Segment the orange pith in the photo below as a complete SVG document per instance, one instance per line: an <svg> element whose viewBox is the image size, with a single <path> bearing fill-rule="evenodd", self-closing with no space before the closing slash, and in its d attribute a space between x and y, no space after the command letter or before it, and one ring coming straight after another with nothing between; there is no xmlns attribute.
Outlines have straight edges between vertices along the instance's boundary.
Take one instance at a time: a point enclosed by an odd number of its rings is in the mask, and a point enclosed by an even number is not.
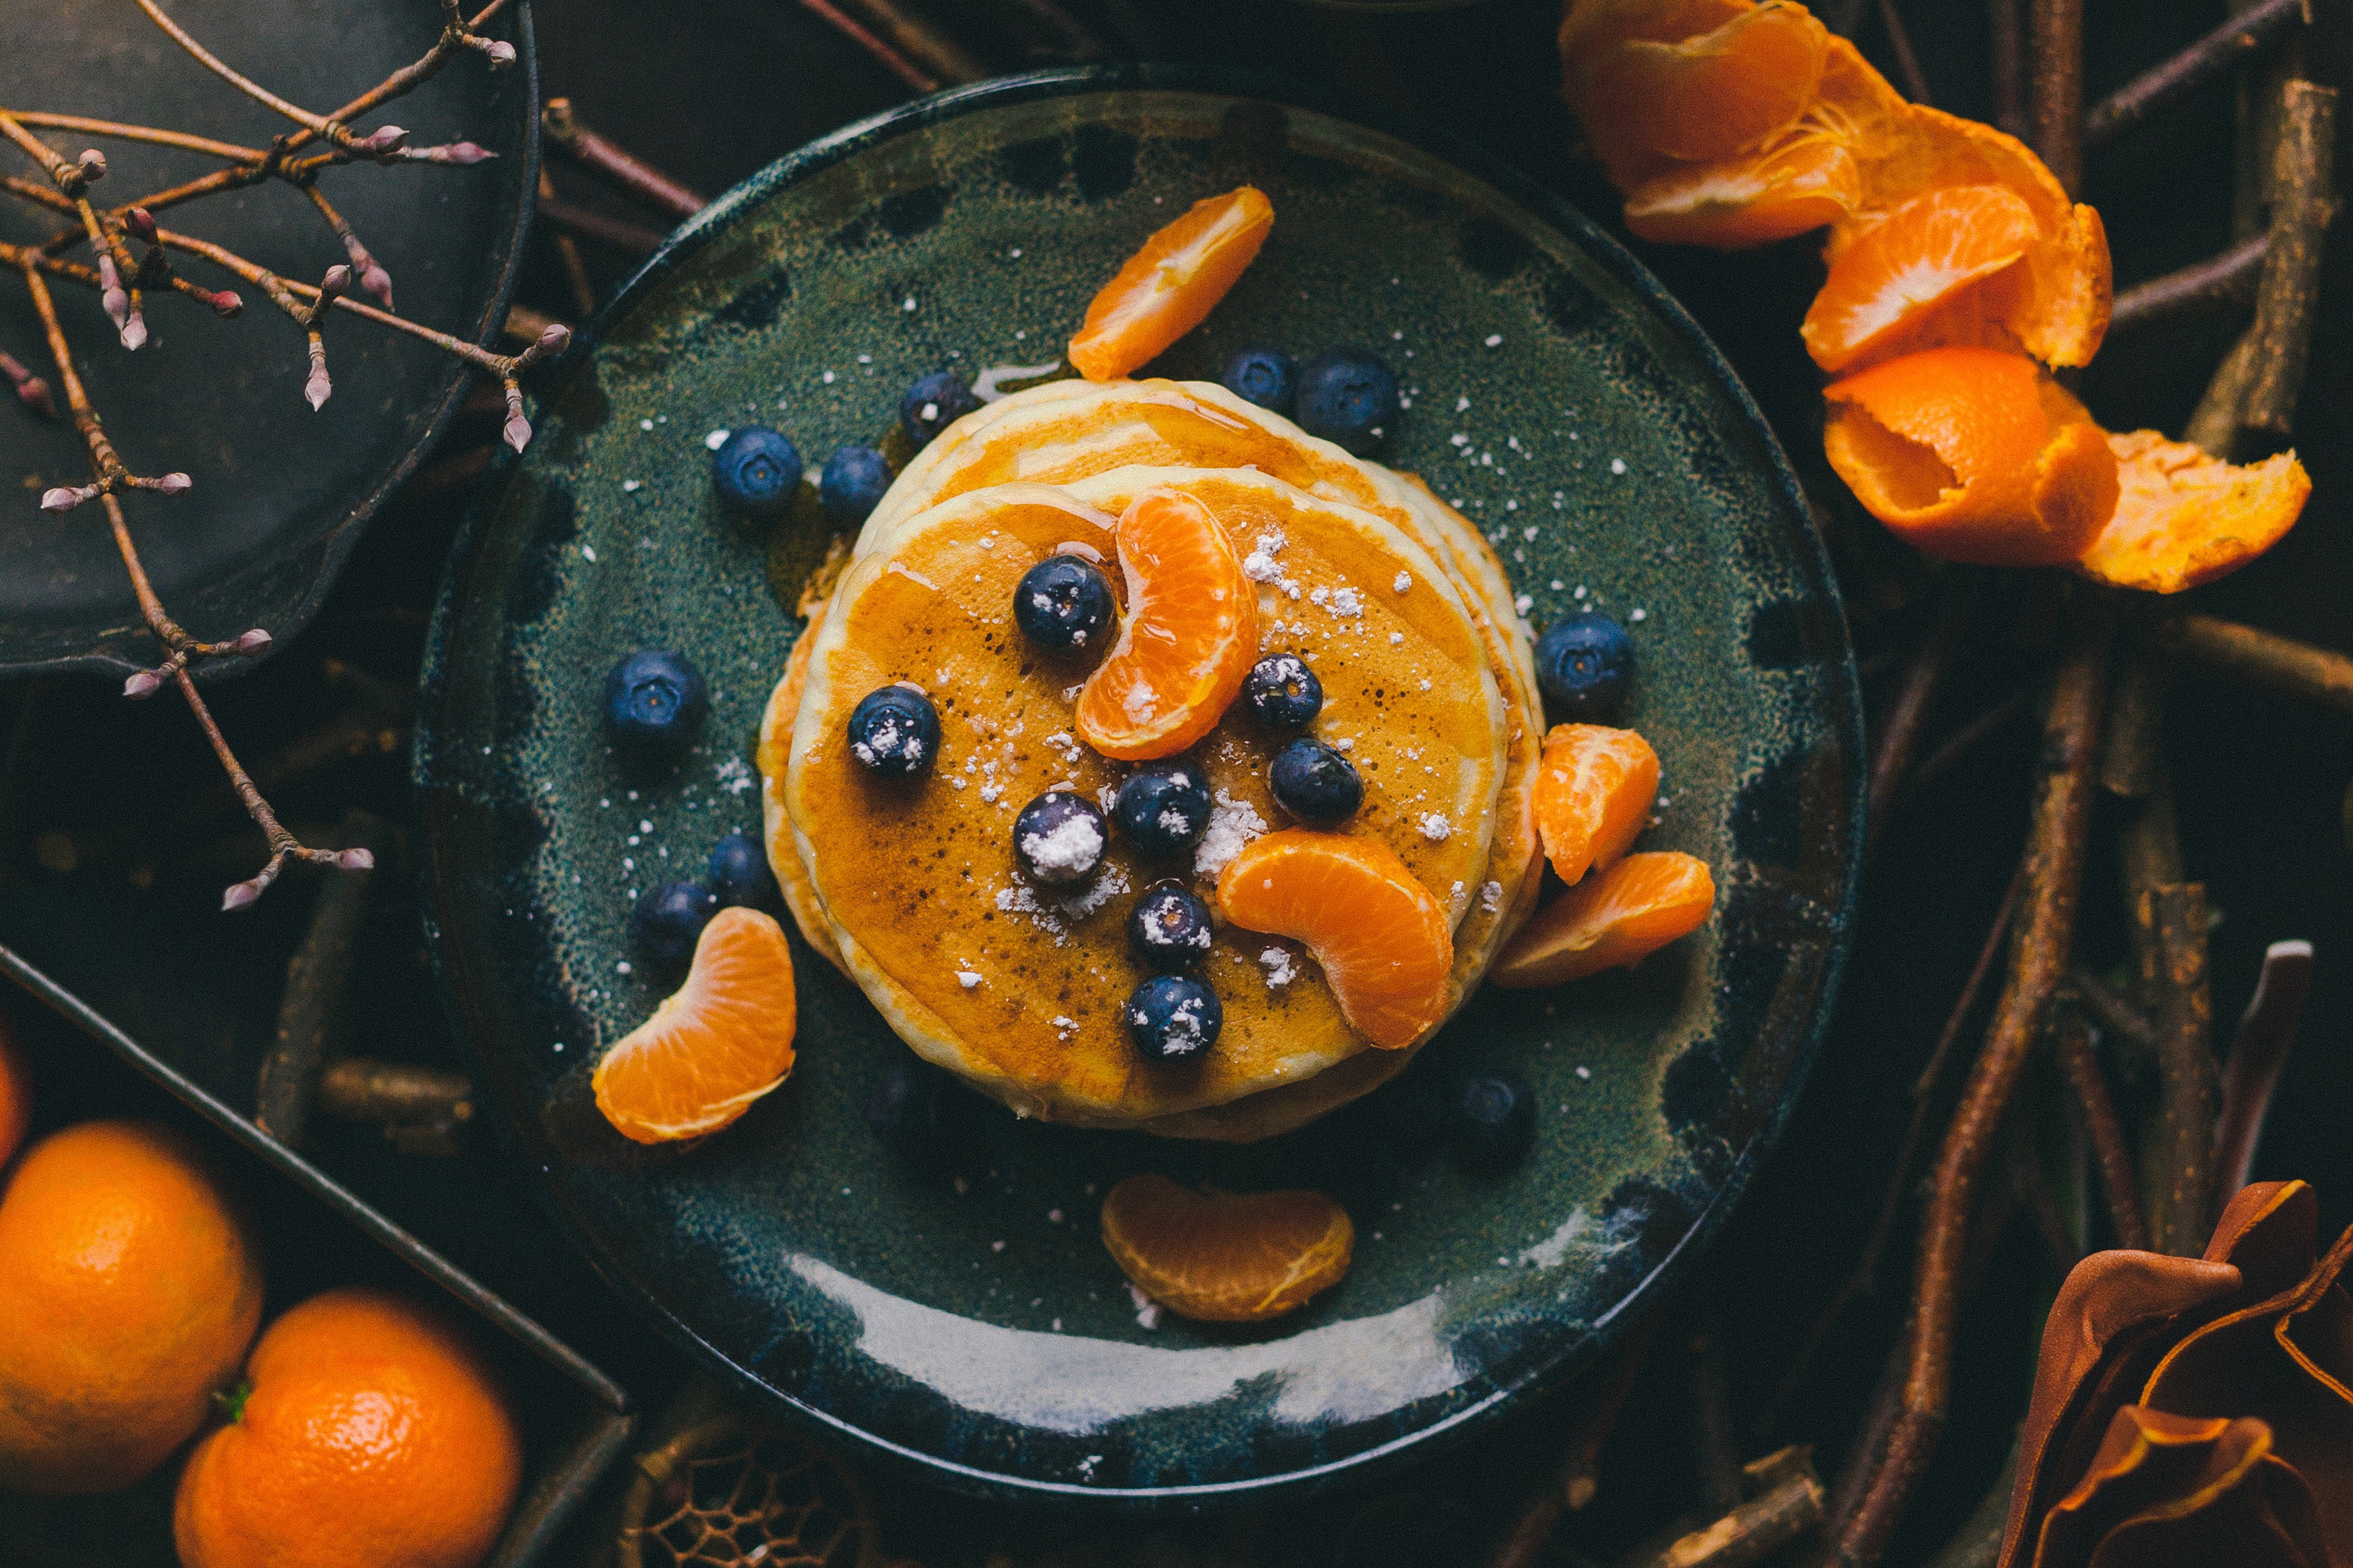
<svg viewBox="0 0 2353 1568"><path fill-rule="evenodd" d="M346 1568L352 1564L400 1564L402 1568L475 1568L491 1549L514 1501L522 1476L522 1444L488 1369L450 1327L387 1290L345 1287L314 1297L286 1312L261 1336L246 1368L247 1393L232 1419L198 1442L181 1477L174 1505L174 1538L183 1568Z"/></svg>
<svg viewBox="0 0 2353 1568"><path fill-rule="evenodd" d="M1228 925L1299 940L1310 947L1348 1025L1377 1047L1389 1050L1410 1045L1442 1019L1453 952L1452 936L1441 906L1389 848L1375 840L1293 828L1271 833L1249 843L1219 874L1217 891L1219 914Z"/></svg>
<svg viewBox="0 0 2353 1568"><path fill-rule="evenodd" d="M16 1044L5 1016L0 1015L0 1167L5 1167L21 1142L29 1123L31 1086L29 1069L21 1047Z"/></svg>
<svg viewBox="0 0 2353 1568"><path fill-rule="evenodd" d="M1182 752L1209 732L1240 690L1258 649L1257 602L1228 532L1204 503L1180 491L1160 488L1137 496L1118 521L1114 537L1126 584L1126 610L1115 647L1085 682L1075 708L1074 726L1078 738L1104 756L1126 760L1157 759Z"/></svg>
<svg viewBox="0 0 2353 1568"><path fill-rule="evenodd" d="M1262 192L1248 185L1197 203L1187 213L1152 235L1091 303L1082 328L1069 344L1069 362L1091 381L1107 381L1124 376L1148 362L1202 321L1237 281L1261 247L1273 222L1272 207Z"/></svg>
<svg viewBox="0 0 2353 1568"><path fill-rule="evenodd" d="M55 1132L31 1144L0 1189L0 1489L68 1494L111 1490L140 1479L198 1429L210 1409L212 1392L233 1376L259 1322L263 1283L258 1246L195 1148L166 1127L134 1121L92 1121Z"/></svg>
<svg viewBox="0 0 2353 1568"><path fill-rule="evenodd" d="M1950 346L1906 355L1843 379L1826 389L1825 455L1872 514L1926 552L1957 561L2020 565L2071 563L2092 542L2116 506L2116 459L2080 404L2021 353Z"/></svg>
<svg viewBox="0 0 2353 1568"><path fill-rule="evenodd" d="M1930 189L1892 214L1841 252L1800 329L1812 357L1826 370L1837 371L1938 325L1927 320L1941 309L1968 307L1978 302L1960 299L1964 292L2022 259L2038 237L2033 215L2022 200L1999 184Z"/></svg>
<svg viewBox="0 0 2353 1568"><path fill-rule="evenodd" d="M1574 885L1591 869L1605 868L1626 854L1647 824L1657 793L1661 768L1653 750L1635 731L1592 725L1557 725L1546 735L1534 805L1545 854L1563 881Z"/></svg>
<svg viewBox="0 0 2353 1568"><path fill-rule="evenodd" d="M2145 430L2106 437L2119 468L2121 494L2110 519L2082 554L2078 568L2089 576L2116 585L2168 594L2212 581L2262 554L2295 523L2310 494L2310 480L2292 452L2277 454L2255 465L2233 466L2209 457L2199 448Z"/></svg>
<svg viewBox="0 0 2353 1568"><path fill-rule="evenodd" d="M591 1082L598 1108L617 1131L633 1141L649 1143L700 1136L726 1127L782 1082L793 1066L797 1010L791 957L782 930L771 916L747 908L728 908L715 915L700 937L686 983L659 1004L652 1016L611 1048L595 1068Z"/></svg>
<svg viewBox="0 0 2353 1568"><path fill-rule="evenodd" d="M1142 1292L1181 1316L1208 1321L1255 1321L1283 1315L1338 1281L1347 1271L1353 1252L1354 1226L1345 1208L1321 1192L1299 1190L1245 1194L1192 1191L1155 1173L1124 1178L1106 1197L1102 1215L1103 1241L1121 1268Z"/></svg>
<svg viewBox="0 0 2353 1568"><path fill-rule="evenodd" d="M1686 853L1666 851L1632 854L1589 877L1539 910L1505 947L1488 977L1505 989L1552 986L1611 968L1630 965L1704 923L1713 903L1714 882L1706 863Z"/></svg>

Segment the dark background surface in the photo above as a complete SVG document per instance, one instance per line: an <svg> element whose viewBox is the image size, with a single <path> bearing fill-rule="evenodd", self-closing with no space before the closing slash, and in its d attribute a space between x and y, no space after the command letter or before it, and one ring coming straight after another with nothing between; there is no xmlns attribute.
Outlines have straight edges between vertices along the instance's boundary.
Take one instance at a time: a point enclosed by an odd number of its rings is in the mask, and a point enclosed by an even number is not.
<svg viewBox="0 0 2353 1568"><path fill-rule="evenodd" d="M1902 801L1865 885L1855 948L1834 1028L1797 1118L1692 1292L1721 1313L1733 1406L1745 1455L1804 1439L1834 1468L1902 1321L1916 1210L1905 1209L1871 1291L1840 1320L1791 1397L1781 1396L1793 1355L1862 1252L1927 1056L2016 864L2036 742L2031 711ZM247 1105L311 889L296 878L237 919L214 914L220 890L261 858L189 716L174 703L124 704L104 685L53 680L0 688L0 934L233 1102ZM2343 816L2353 724L2190 668L2173 684L2166 731L2189 867L2220 915L2211 943L2218 1037L2243 1008L2267 942L2306 936L2320 950L2316 986L2255 1173L2314 1181L2329 1233L2353 1220L2348 860ZM668 172L711 195L803 141L902 99L902 85L791 0L542 0L534 6L544 90ZM1515 165L1615 228L1615 199L1575 153L1575 128L1555 97L1554 5L1497 0L1459 10L1379 17L1260 0L1070 2L1116 52L1279 72L1428 118ZM554 1238L491 1128L473 1125L456 1161L396 1155L366 1128L323 1123L320 1162L607 1369L657 1415L688 1373ZM354 668L397 690L413 680L440 561L471 492L416 487L375 522L315 626L265 669L216 689L221 722L253 763L353 706ZM1558 1450L1577 1390L1382 1488L1176 1533L1190 1544L1257 1542L1269 1560L1415 1563L1474 1562ZM2031 1205L1992 1237L1986 1281L1962 1321L1953 1423L1890 1562L1922 1561L1986 1491L2023 1406L2040 1317L2063 1268ZM2316 497L2301 525L2263 562L2183 603L2340 648L2352 641L2348 355L2347 247L2336 247L2297 429ZM2213 252L2229 239L2232 88L2220 83L2088 160L2084 195L2105 215L2121 286ZM1795 333L1820 267L1805 240L1739 258L1634 247L1723 345L1824 498L1816 374ZM1600 1495L1557 1538L1562 1548L1606 1559L1697 1501L1688 1431L1689 1317L1661 1336L1602 1463ZM387 856L353 981L347 1047L368 1056L463 1065L426 976L406 855ZM1864 519L1833 506L1832 543L1873 710L1926 622L1928 571ZM2226 317L2117 342L2084 380L2084 397L2105 425L2178 430L2239 321ZM1923 751L2043 677L2051 607L2025 581L2000 581L1981 613L1966 658L1931 718ZM942 1567L1090 1532L1046 1517L949 1502L882 1477L891 1549ZM2216 23L2212 0L2092 0L2086 86L2095 99ZM405 721L384 720L393 743L283 783L273 795L288 820L325 838L349 806L406 822ZM1915 0L1903 8L1938 107L1991 117L1984 7ZM2116 966L2126 951L2112 835L2095 835L2080 950L2094 970ZM1031 63L1010 0L930 5L995 69ZM571 312L561 271L542 238L518 298L543 311ZM2023 1100L2044 1146L2064 1145L2066 1115L2040 1067ZM659 227L569 168L554 164L565 197ZM590 243L586 259L607 293L634 262ZM495 435L478 416L444 444L451 454ZM1894 76L1875 23L1857 41ZM1950 1072L1932 1110L1938 1128L1960 1075ZM561 1560L591 1562L593 1524ZM2318 38L2312 69L2343 58Z"/></svg>

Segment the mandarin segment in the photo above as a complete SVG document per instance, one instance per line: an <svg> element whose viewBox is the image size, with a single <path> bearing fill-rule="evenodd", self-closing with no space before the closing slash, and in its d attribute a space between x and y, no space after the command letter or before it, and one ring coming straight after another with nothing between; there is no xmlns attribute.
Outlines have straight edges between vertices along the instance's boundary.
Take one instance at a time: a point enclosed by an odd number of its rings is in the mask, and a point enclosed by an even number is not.
<svg viewBox="0 0 2353 1568"><path fill-rule="evenodd" d="M1592 138L1622 184L1632 184L1659 161L1705 162L1741 154L1791 125L1812 101L1821 73L1829 34L1801 5L1769 4L1736 15L1704 33L1680 39L1631 37L1615 47L1607 70L1595 75L1586 97L1587 125L1609 128Z"/></svg>
<svg viewBox="0 0 2353 1568"><path fill-rule="evenodd" d="M1664 851L1632 854L1590 877L1543 908L1515 934L1489 973L1494 984L1508 990L1551 986L1609 969L1630 965L1704 924L1713 906L1715 882L1705 862L1685 853Z"/></svg>
<svg viewBox="0 0 2353 1568"><path fill-rule="evenodd" d="M1246 845L1219 874L1217 891L1220 916L1228 925L1304 942L1324 970L1325 981L1349 1025L1376 1047L1393 1050L1413 1044L1443 1019L1453 953L1452 935L1441 905L1388 847L1373 839L1292 828L1268 834Z"/></svg>
<svg viewBox="0 0 2353 1568"><path fill-rule="evenodd" d="M1982 302L1966 297L1973 288L2023 259L2039 238L2033 214L2022 200L1999 184L1931 189L1901 206L1837 256L1799 330L1812 357L1826 371L1844 370L1892 345L1935 333L1939 311L1967 311Z"/></svg>
<svg viewBox="0 0 2353 1568"><path fill-rule="evenodd" d="M728 1126L782 1082L793 1066L797 1008L791 955L781 928L773 918L754 909L724 908L703 928L685 984L659 1005L653 1016L608 1050L591 1076L597 1108L618 1131L635 1142L651 1143L701 1136Z"/></svg>
<svg viewBox="0 0 2353 1568"><path fill-rule="evenodd" d="M1605 868L1625 856L1646 825L1657 795L1661 769L1654 751L1636 731L1595 725L1564 723L1546 734L1534 805L1545 853L1563 882L1574 885L1591 869Z"/></svg>
<svg viewBox="0 0 2353 1568"><path fill-rule="evenodd" d="M1862 174L1852 152L1842 139L1814 127L1804 127L1753 153L1736 158L1672 170L1629 190L1622 212L1630 231L1653 243L1692 244L1729 250L1767 245L1834 223L1856 210L1862 200Z"/></svg>
<svg viewBox="0 0 2353 1568"><path fill-rule="evenodd" d="M1258 650L1258 602L1228 532L1207 505L1181 490L1148 489L1124 509L1114 533L1126 584L1126 610L1114 647L1082 687L1072 725L1080 740L1105 756L1135 762L1180 753L1210 732L1240 689Z"/></svg>
<svg viewBox="0 0 2353 1568"><path fill-rule="evenodd" d="M1152 235L1091 303L1081 330L1069 342L1068 360L1088 380L1101 382L1122 378L1151 360L1201 321L1239 279L1263 245L1273 221L1272 206L1261 190L1248 185L1197 203L1187 213Z"/></svg>
<svg viewBox="0 0 2353 1568"><path fill-rule="evenodd" d="M1323 1192L1297 1190L1243 1194L1187 1189L1155 1173L1125 1177L1107 1194L1101 1215L1106 1248L1135 1288L1168 1310L1193 1320L1225 1322L1261 1321L1293 1311L1344 1278L1352 1258L1355 1227L1345 1209Z"/></svg>
<svg viewBox="0 0 2353 1568"><path fill-rule="evenodd" d="M2103 583L2167 595L2224 576L2271 548L2296 521L2311 491L2310 479L2292 452L2280 453L2252 466L2231 466L2189 444L2168 440L2153 430L2107 436L2106 443L2118 465L2121 494L2111 516L2076 563L2080 572Z"/></svg>
<svg viewBox="0 0 2353 1568"><path fill-rule="evenodd" d="M5 1168L24 1137L29 1124L31 1109L31 1081L28 1063L21 1046L16 1042L5 1016L0 1016L0 1168Z"/></svg>

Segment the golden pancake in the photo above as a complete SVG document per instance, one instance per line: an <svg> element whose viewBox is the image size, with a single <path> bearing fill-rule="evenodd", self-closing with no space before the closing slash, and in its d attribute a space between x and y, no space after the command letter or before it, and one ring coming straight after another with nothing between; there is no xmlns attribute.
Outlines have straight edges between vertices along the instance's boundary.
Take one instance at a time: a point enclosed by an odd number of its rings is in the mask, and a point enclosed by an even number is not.
<svg viewBox="0 0 2353 1568"><path fill-rule="evenodd" d="M1052 898L1016 876L1009 831L1019 807L1054 784L1098 795L1125 771L1081 747L1070 734L1071 708L1086 667L1041 659L1011 625L1013 585L1029 567L1067 542L1109 552L1111 517L1127 496L1173 480L1217 511L1242 551L1281 563L1261 584L1282 606L1262 618L1263 645L1309 655L1326 690L1317 733L1350 748L1366 783L1366 804L1346 828L1388 844L1456 919L1502 897L1486 874L1496 800L1509 755L1505 710L1473 618L1434 560L1402 530L1372 514L1311 498L1259 473L1109 474L1061 490L1011 485L966 493L894 526L846 574L812 639L781 793L793 850L849 971L911 1046L1025 1113L1084 1124L1251 1138L1293 1126L1395 1070L1359 1068L1315 1096L1285 1091L1367 1051L1297 945L1223 931L1201 972L1221 996L1225 1028L1205 1060L1170 1067L1145 1062L1126 1037L1118 1009L1143 973L1126 951L1125 916L1145 884L1172 872L1202 886L1248 832L1279 820L1263 785L1271 742L1233 716L1193 753L1219 797L1218 821L1191 867L1146 863L1115 835L1103 872L1075 897ZM944 737L934 771L913 781L880 781L856 765L842 740L849 710L871 689L902 679L924 687L940 710ZM1165 1125L1159 1121L1261 1098L1231 1124Z"/></svg>

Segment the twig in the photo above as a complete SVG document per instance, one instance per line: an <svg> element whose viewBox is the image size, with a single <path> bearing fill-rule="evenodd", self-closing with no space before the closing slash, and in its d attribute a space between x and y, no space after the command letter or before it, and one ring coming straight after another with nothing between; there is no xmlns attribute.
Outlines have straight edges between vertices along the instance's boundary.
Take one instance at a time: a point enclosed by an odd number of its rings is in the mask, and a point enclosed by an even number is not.
<svg viewBox="0 0 2353 1568"><path fill-rule="evenodd" d="M1738 1505L1703 1530L1680 1538L1657 1555L1647 1559L1648 1568L1746 1568L1820 1529L1824 1516L1822 1489L1811 1477L1797 1474L1756 1500Z"/></svg>
<svg viewBox="0 0 2353 1568"><path fill-rule="evenodd" d="M828 0L801 0L802 5L855 44L920 94L937 90L940 81L923 71L899 51Z"/></svg>
<svg viewBox="0 0 2353 1568"><path fill-rule="evenodd" d="M2276 438L2289 436L2310 350L2325 236L2336 205L2331 184L2337 99L2335 89L2293 79L2284 86L2278 133L2272 151L2270 236L2256 303L2254 372L2241 422L2243 426Z"/></svg>
<svg viewBox="0 0 2353 1568"><path fill-rule="evenodd" d="M2028 140L2071 196L2081 188L2083 135L2083 0L2032 0L2029 13L2031 78L2029 117L2032 133Z"/></svg>
<svg viewBox="0 0 2353 1568"><path fill-rule="evenodd" d="M2111 337L2169 322L2248 306L2254 302L2270 241L2267 233L2254 236L2210 258L2124 289L2114 297L2108 330Z"/></svg>
<svg viewBox="0 0 2353 1568"><path fill-rule="evenodd" d="M471 1083L462 1073L413 1064L346 1057L328 1064L318 1077L317 1108L337 1118L377 1124L402 1152L450 1156L460 1152L456 1134L473 1116Z"/></svg>
<svg viewBox="0 0 2353 1568"><path fill-rule="evenodd" d="M1071 60L1089 60L1102 58L1109 52L1104 44L1054 0L1013 0L1018 8L1041 23L1056 35L1059 41L1058 53Z"/></svg>
<svg viewBox="0 0 2353 1568"><path fill-rule="evenodd" d="M1989 0L1991 62L1995 124L2008 133L2023 139L2028 132L2025 82L2026 74L2021 0Z"/></svg>
<svg viewBox="0 0 2353 1568"><path fill-rule="evenodd" d="M366 911L371 875L364 868L353 875L331 879L322 886L301 943L290 960L272 1043L261 1064L257 1089L256 1123L283 1144L299 1148L305 1141L327 1041L348 982L359 929ZM374 851L383 826L356 809L346 816L339 834L343 846Z"/></svg>
<svg viewBox="0 0 2353 1568"><path fill-rule="evenodd" d="M56 405L47 381L5 352L0 352L0 372L11 384L17 399L30 411L45 418L56 418Z"/></svg>
<svg viewBox="0 0 2353 1568"><path fill-rule="evenodd" d="M1935 627L1905 666L1902 684L1882 719L1871 763L1866 820L1866 855L1883 831L1921 729L1945 676L1967 636L1981 588L1982 575L1967 568L1952 568L1945 584Z"/></svg>
<svg viewBox="0 0 2353 1568"><path fill-rule="evenodd" d="M2207 920L2202 886L2181 882L2144 892L2140 919L2154 932L2154 972L2144 976L2153 998L2161 1095L2158 1123L2143 1142L2142 1178L2153 1249L2176 1256L2196 1256L2202 1250L2211 1228L2219 1096L2218 1076L2211 1044L2211 1004L2207 975Z"/></svg>
<svg viewBox="0 0 2353 1568"><path fill-rule="evenodd" d="M1926 78L1914 48L1907 30L1894 0L1879 0L1878 8L1883 26L1905 84L1907 97L1915 103L1929 106L1933 102Z"/></svg>
<svg viewBox="0 0 2353 1568"><path fill-rule="evenodd" d="M2064 983L2065 994L2083 1007L2095 1025L2116 1042L2145 1055L2153 1055L2156 1047L2155 1027L2133 1005L2088 971L2077 965L2069 971Z"/></svg>
<svg viewBox="0 0 2353 1568"><path fill-rule="evenodd" d="M2353 714L2353 658L2253 627L2208 616L2185 615L2162 623L2158 636L2169 646L2246 680L2348 714Z"/></svg>
<svg viewBox="0 0 2353 1568"><path fill-rule="evenodd" d="M2227 353L2216 370L2185 426L2184 439L2212 456L2229 461L2236 452L2243 411L2256 370L2257 336L2252 326Z"/></svg>
<svg viewBox="0 0 2353 1568"><path fill-rule="evenodd" d="M582 237L595 239L640 258L651 255L660 247L666 237L643 226L614 218L566 201L543 195L537 201L537 212L549 222Z"/></svg>
<svg viewBox="0 0 2353 1568"><path fill-rule="evenodd" d="M646 204L681 218L693 216L709 204L709 199L658 170L589 128L576 114L569 98L560 97L547 100L541 120L550 145L581 166L601 175ZM552 191L542 189L543 201L552 195Z"/></svg>
<svg viewBox="0 0 2353 1568"><path fill-rule="evenodd" d="M893 0L848 0L857 9L899 49L943 82L961 84L981 79L989 74L987 67L954 42Z"/></svg>
<svg viewBox="0 0 2353 1568"><path fill-rule="evenodd" d="M1929 1210L1924 1220L1902 1408L1852 1517L1840 1530L1835 1556L1843 1565L1877 1563L1936 1445L1950 1398L1950 1352L1959 1304L1959 1271L1973 1200L2000 1122L2068 963L2082 877L2113 626L2113 606L2105 595L2092 592L2078 600L2045 726L2042 776L2029 841L2022 927L2015 942L2009 978L1939 1157Z"/></svg>
<svg viewBox="0 0 2353 1568"><path fill-rule="evenodd" d="M1690 1418L1694 1463L1700 1479L1703 1504L1710 1514L1722 1514L1736 1507L1743 1499L1741 1461L1734 1436L1719 1308L1712 1283L1703 1283L1698 1321L1690 1338Z"/></svg>
<svg viewBox="0 0 2353 1568"><path fill-rule="evenodd" d="M2315 953L2309 942L2292 940L2270 943L2256 989L2239 1025L2225 1074L2215 1153L2217 1202L2226 1202L2248 1183L2264 1121L2283 1067L2292 1047L2311 983Z"/></svg>
<svg viewBox="0 0 2353 1568"><path fill-rule="evenodd" d="M1980 744L2031 712L2040 694L2037 689L2020 690L1964 724L1930 753L1914 772L1907 788L1913 791L1924 789L1950 771Z"/></svg>
<svg viewBox="0 0 2353 1568"><path fill-rule="evenodd" d="M2145 1251L2150 1243L2137 1194L2137 1182L2128 1141L2098 1060L2091 1031L2078 1016L2063 1009L2052 1029L2055 1053L2086 1131L2119 1247Z"/></svg>
<svg viewBox="0 0 2353 1568"><path fill-rule="evenodd" d="M581 319L586 320L593 316L596 309L596 295L575 237L568 233L552 231L550 237L564 269L575 308ZM539 174L536 200L542 204L556 198L552 180L543 165Z"/></svg>
<svg viewBox="0 0 2353 1568"><path fill-rule="evenodd" d="M2232 17L2176 55L2137 77L2084 115L2084 141L2086 147L2097 147L2141 123L2158 110L2206 81L2231 69L2271 39L2304 23L2307 0L2259 0L2258 4Z"/></svg>
<svg viewBox="0 0 2353 1568"><path fill-rule="evenodd" d="M1487 1568L1532 1568L1540 1559L1565 1513L1584 1510L1597 1492L1596 1468L1599 1455L1639 1376L1663 1313L1652 1311L1592 1375L1598 1384L1589 1399L1578 1403L1560 1463L1542 1489L1525 1504L1515 1523L1487 1560Z"/></svg>

